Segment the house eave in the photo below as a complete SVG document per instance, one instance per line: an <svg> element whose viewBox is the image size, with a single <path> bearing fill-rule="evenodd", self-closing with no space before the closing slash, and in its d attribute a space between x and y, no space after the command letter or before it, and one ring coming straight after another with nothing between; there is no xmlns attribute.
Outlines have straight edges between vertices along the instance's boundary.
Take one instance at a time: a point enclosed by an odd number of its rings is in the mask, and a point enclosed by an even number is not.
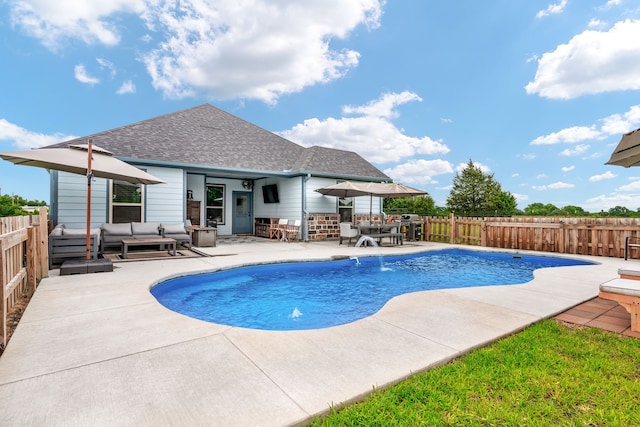
<svg viewBox="0 0 640 427"><path fill-rule="evenodd" d="M388 177L355 175L323 172L308 170L285 170L279 171L255 169L236 168L220 166L215 166L203 164L197 164L178 162L170 162L136 158L118 157L122 161L140 166L151 166L183 169L189 172L197 172L219 176L222 175L232 178L243 179L253 179L261 177L285 177L308 176L337 179L378 182L388 182L392 180Z"/></svg>

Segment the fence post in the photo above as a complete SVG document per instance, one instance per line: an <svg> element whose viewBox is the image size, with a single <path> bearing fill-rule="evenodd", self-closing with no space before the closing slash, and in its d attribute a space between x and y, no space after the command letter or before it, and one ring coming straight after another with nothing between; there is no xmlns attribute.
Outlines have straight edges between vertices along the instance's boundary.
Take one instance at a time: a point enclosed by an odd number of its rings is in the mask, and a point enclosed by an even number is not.
<svg viewBox="0 0 640 427"><path fill-rule="evenodd" d="M430 228L429 217L426 217L424 220L423 225L422 240L425 241L429 241Z"/></svg>
<svg viewBox="0 0 640 427"><path fill-rule="evenodd" d="M36 260L37 254L37 242L36 237L37 231L34 226L27 227L27 267L26 265L27 271L26 292L30 297L35 292L37 280L36 278L37 270L37 264Z"/></svg>
<svg viewBox="0 0 640 427"><path fill-rule="evenodd" d="M486 223L487 223L486 218L483 218L480 228L480 246L486 247L487 246L487 242Z"/></svg>
<svg viewBox="0 0 640 427"><path fill-rule="evenodd" d="M39 263L37 270L39 271L38 278L44 278L48 277L48 268L49 262L48 255L48 235L47 208L41 207L39 210L39 227L38 234L39 242L38 249L36 252Z"/></svg>
<svg viewBox="0 0 640 427"><path fill-rule="evenodd" d="M450 244L454 244L455 242L455 236L456 230L454 213L452 211L450 214Z"/></svg>
<svg viewBox="0 0 640 427"><path fill-rule="evenodd" d="M7 310L6 296L5 294L6 284L4 283L5 271L4 273L5 266L4 251L4 247L3 240L0 239L0 274L0 296L0 345L5 346L6 344L7 326L6 328Z"/></svg>

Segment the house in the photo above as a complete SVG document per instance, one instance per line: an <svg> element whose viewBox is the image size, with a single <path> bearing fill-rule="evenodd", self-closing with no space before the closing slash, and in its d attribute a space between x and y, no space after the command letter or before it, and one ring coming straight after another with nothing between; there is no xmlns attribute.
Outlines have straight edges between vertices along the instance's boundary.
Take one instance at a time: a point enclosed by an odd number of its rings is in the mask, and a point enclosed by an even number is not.
<svg viewBox="0 0 640 427"><path fill-rule="evenodd" d="M313 146L306 148L208 104L199 106L53 145L46 148L83 144L90 138L93 144L112 152L114 156L163 180L165 184L139 185L96 178L92 185L92 228L104 223L115 223L135 221L182 222L188 219L195 225L217 224L218 235L254 234L256 222L271 218L300 219L303 225L302 236L307 239L334 237L331 230L323 232L323 221L339 222L340 218L350 220L357 214L369 214L370 200L364 197L338 201L337 197L324 196L313 190L344 180L372 181L377 182L389 181L389 177L354 152ZM51 171L51 219L56 223L64 223L71 227L85 227L86 177L58 171ZM381 201L374 197L373 214L381 212Z"/></svg>

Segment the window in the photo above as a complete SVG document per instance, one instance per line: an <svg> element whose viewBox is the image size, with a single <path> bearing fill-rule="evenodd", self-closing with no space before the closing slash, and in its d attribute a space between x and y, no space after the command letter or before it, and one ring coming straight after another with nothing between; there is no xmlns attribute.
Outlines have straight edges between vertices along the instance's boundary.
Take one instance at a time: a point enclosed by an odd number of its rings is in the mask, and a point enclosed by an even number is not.
<svg viewBox="0 0 640 427"><path fill-rule="evenodd" d="M340 216L340 222L353 222L353 198L338 198L338 212Z"/></svg>
<svg viewBox="0 0 640 427"><path fill-rule="evenodd" d="M207 221L215 221L219 224L224 224L224 220L225 216L224 211L224 195L225 189L224 185L206 184L206 191L207 198L206 203L206 211Z"/></svg>
<svg viewBox="0 0 640 427"><path fill-rule="evenodd" d="M111 183L111 223L143 222L144 194L144 186L140 184L112 180Z"/></svg>

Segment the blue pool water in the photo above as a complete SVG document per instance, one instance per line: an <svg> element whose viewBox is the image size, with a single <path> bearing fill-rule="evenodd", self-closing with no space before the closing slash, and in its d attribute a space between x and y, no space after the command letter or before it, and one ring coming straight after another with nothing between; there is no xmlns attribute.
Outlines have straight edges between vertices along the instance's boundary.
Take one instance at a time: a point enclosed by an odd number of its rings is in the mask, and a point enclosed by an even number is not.
<svg viewBox="0 0 640 427"><path fill-rule="evenodd" d="M532 280L534 270L540 268L591 264L583 261L559 258L451 249L403 256L372 257L334 261L285 263L245 267L205 274L181 277L161 283L150 290L156 299L167 308L191 317L220 324L266 330L301 330L322 328L344 324L372 315L394 296L417 291L478 286L518 284Z"/></svg>

